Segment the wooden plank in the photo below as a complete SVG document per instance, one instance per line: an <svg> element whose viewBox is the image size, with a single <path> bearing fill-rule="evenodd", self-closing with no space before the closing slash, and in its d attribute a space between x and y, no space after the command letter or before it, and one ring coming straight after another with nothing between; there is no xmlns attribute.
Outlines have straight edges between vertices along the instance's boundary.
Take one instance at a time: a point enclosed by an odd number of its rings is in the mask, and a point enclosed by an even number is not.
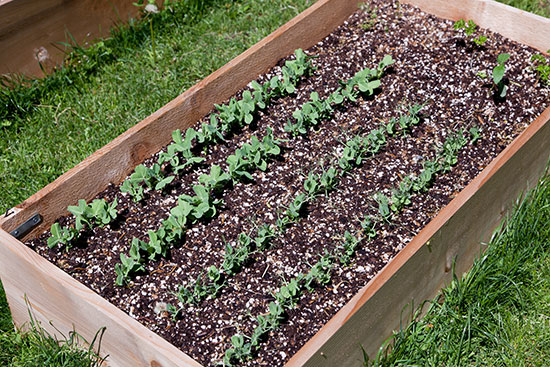
<svg viewBox="0 0 550 367"><path fill-rule="evenodd" d="M402 2L416 6L426 12L437 16L443 18L455 21L461 19L472 20L478 25L483 28L489 29L517 42L530 46L537 49L542 52L547 52L550 48L550 19L527 12L492 0L403 0Z"/></svg>
<svg viewBox="0 0 550 367"><path fill-rule="evenodd" d="M41 225L25 238L29 238L49 228L55 219L67 213L66 206L75 204L80 199L90 200L111 182L118 183L138 164L146 157L156 152L171 140L171 131L178 129L186 129L211 110L214 103L221 103L278 62L281 58L290 54L297 48L308 48L323 38L346 19L356 8L355 1L340 2L336 0L321 0L261 41L136 125L90 156L82 162L15 208L10 216L0 219L0 226L7 231L12 230L34 213L40 213L44 219Z"/></svg>
<svg viewBox="0 0 550 367"><path fill-rule="evenodd" d="M393 259L334 316L308 343L295 354L286 366L338 366L343 367L360 365L362 358L361 344L371 358L375 357L379 347L400 325L400 320L411 313L410 305L432 299L441 288L452 280L452 264L455 259L455 273L460 275L470 269L474 259L481 251L480 243L488 241L491 235L522 192L535 185L544 171L550 157L550 106L465 188Z"/></svg>
<svg viewBox="0 0 550 367"><path fill-rule="evenodd" d="M39 77L44 76L37 59L38 55L50 55L42 62L45 69L50 70L63 59L63 46L55 45L59 42L68 42L67 31L71 34L79 44L93 40L99 37L108 35L110 27L114 24L127 21L131 16L137 16L138 10L130 0L9 0L0 2L0 15L2 19L0 26L0 56L0 74L13 73L22 73Z"/></svg>
<svg viewBox="0 0 550 367"><path fill-rule="evenodd" d="M100 328L105 325L106 329L100 349L109 355L108 366L132 367L141 366L164 367L173 366L198 367L202 366L159 336L148 329L52 264L5 232L0 230L0 256L2 260L1 277L8 299L13 318L18 326L28 319L28 312L24 296L28 297L36 318L44 328L53 334L59 334L50 326L50 322L66 335L74 328L89 341Z"/></svg>

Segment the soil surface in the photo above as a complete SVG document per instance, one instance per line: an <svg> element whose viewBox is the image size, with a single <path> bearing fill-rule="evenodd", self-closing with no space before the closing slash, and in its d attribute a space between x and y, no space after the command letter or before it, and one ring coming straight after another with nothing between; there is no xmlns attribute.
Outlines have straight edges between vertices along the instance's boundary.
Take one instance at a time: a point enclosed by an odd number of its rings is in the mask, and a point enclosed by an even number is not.
<svg viewBox="0 0 550 367"><path fill-rule="evenodd" d="M350 266L333 270L331 284L304 295L280 328L269 335L249 366L281 366L345 304L493 159L550 104L550 88L540 85L529 61L535 50L511 41L489 31L477 30L489 38L483 47L474 46L470 38L453 29L453 23L424 13L416 8L391 1L372 1L369 9L359 10L329 36L307 51L317 69L300 83L295 95L275 100L267 109L257 115L254 123L237 132L229 141L211 147L205 155L206 163L179 176L165 193L149 191L145 202L136 204L113 184L99 195L110 200L118 198L120 215L116 223L89 231L75 248L67 251L46 248L47 233L27 244L36 251L205 366L215 365L230 346L229 338L237 332L252 334L254 316L266 313L272 294L283 282L308 269L324 251L337 245L345 231L359 232L359 220L366 214L376 215L378 209L372 195L379 190L387 194L407 174L419 171L426 160L433 158L436 144L441 144L451 131L479 126L482 137L478 142L461 149L457 164L450 173L439 175L428 192L412 196L412 203L391 223L378 226L376 240L362 243ZM305 217L275 240L271 249L256 255L238 275L228 279L228 284L215 299L207 298L200 305L185 307L180 321L174 322L166 312L158 312L163 302L175 304L177 300L173 294L180 286L189 284L210 265L221 266L226 241L234 245L240 232L253 230L255 222L274 223L277 214L303 186L305 175L323 159L327 160L349 135L369 131L399 114L404 105L424 102L423 119L407 137L397 136L389 139L387 147L343 179L337 189L309 204ZM147 229L156 230L182 193L192 194L191 185L214 163L226 168L225 159L253 135L265 136L267 126L273 128L275 137L287 139L282 157L270 163L266 172L256 171L253 175L255 182L237 184L220 194L225 203L213 220L193 226L169 257L147 265L147 274L138 275L129 287L115 287L115 267L121 252L127 253L133 237L147 240ZM284 125L295 109L307 101L312 90L325 97L339 86L338 81L347 79L364 67L374 68L386 53L397 61L382 78L382 85L374 97L344 103L331 119L303 137L295 138L284 132ZM492 83L475 75L481 71L492 71L498 55L505 52L512 55L506 65L509 90L505 99L496 99ZM280 64L257 81L262 82L280 70ZM61 225L73 222L73 217L60 218ZM151 164L158 159L155 155L144 163Z"/></svg>

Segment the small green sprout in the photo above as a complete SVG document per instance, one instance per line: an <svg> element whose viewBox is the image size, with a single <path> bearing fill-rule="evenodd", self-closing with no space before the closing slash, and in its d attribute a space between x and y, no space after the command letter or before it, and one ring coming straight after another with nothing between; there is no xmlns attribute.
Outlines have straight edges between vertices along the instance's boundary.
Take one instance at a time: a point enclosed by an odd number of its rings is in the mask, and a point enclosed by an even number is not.
<svg viewBox="0 0 550 367"><path fill-rule="evenodd" d="M387 196L381 193L376 193L374 196L374 200L377 202L378 206L378 213L383 220L388 221L391 217L392 214L390 208L390 201Z"/></svg>
<svg viewBox="0 0 550 367"><path fill-rule="evenodd" d="M375 238L377 234L375 229L376 223L376 219L370 215L366 215L363 221L360 222L362 228L365 235L368 240Z"/></svg>
<svg viewBox="0 0 550 367"><path fill-rule="evenodd" d="M138 165L128 179L121 185L120 190L130 194L135 202L140 202L143 198L143 189L140 184L144 183L149 189L161 190L174 180L175 176L164 177L162 173L160 164L156 163L150 168L142 164Z"/></svg>
<svg viewBox="0 0 550 367"><path fill-rule="evenodd" d="M327 251L318 262L314 264L308 273L303 277L304 281L304 287L309 291L313 291L313 285L316 283L320 285L324 285L330 283L330 272L333 266L333 260L332 256Z"/></svg>
<svg viewBox="0 0 550 367"><path fill-rule="evenodd" d="M539 81L543 84L550 86L550 62L541 54L535 54L530 58L533 63L532 69L537 73L537 77ZM550 53L550 50L547 51Z"/></svg>
<svg viewBox="0 0 550 367"><path fill-rule="evenodd" d="M228 243L226 243L225 249L224 260L221 266L228 275L233 275L237 274L248 259L250 252L250 244L252 243L252 239L245 233L241 233L239 236L238 244L235 248Z"/></svg>
<svg viewBox="0 0 550 367"><path fill-rule="evenodd" d="M474 145L480 138L481 137L480 132L478 127L473 127L469 129L470 136L471 134L470 144Z"/></svg>
<svg viewBox="0 0 550 367"><path fill-rule="evenodd" d="M498 65L493 69L492 74L492 78L495 85L497 89L497 94L500 98L504 98L507 93L507 86L504 82L504 77L506 69L505 66L505 62L510 58L510 54L506 53L502 53L497 57L497 61Z"/></svg>
<svg viewBox="0 0 550 367"><path fill-rule="evenodd" d="M47 239L47 244L49 248L52 248L61 245L65 246L66 250L70 249L71 245L71 241L77 236L78 236L78 232L75 228L71 227L61 227L59 223L54 223L51 227L50 231L52 236Z"/></svg>
<svg viewBox="0 0 550 367"><path fill-rule="evenodd" d="M308 201L307 195L303 193L299 193L290 204L288 208L285 213L288 218L293 222L297 221L300 217L301 216L301 212L307 203Z"/></svg>
<svg viewBox="0 0 550 367"><path fill-rule="evenodd" d="M280 287L279 291L274 294L275 301L282 307L287 309L295 307L297 303L297 299L300 294L300 286L297 279L294 278L284 286Z"/></svg>
<svg viewBox="0 0 550 367"><path fill-rule="evenodd" d="M363 10L363 11L367 13L367 20L361 24L361 28L364 30L369 30L373 28L376 25L377 21L377 8L375 7L371 9L369 5L368 4L364 4L364 5L359 7Z"/></svg>
<svg viewBox="0 0 550 367"><path fill-rule="evenodd" d="M473 20L468 20L467 22L463 19L459 19L461 20L456 21L453 26L455 30L460 30L462 29L466 35L466 36L471 37L476 31L477 26ZM483 35L479 35L479 36L472 39L473 42L479 47L484 45L487 40L487 37Z"/></svg>
<svg viewBox="0 0 550 367"><path fill-rule="evenodd" d="M413 185L412 179L408 175L400 182L398 187L392 190L391 205L391 210L395 212L400 212L403 208L411 203L411 196Z"/></svg>
<svg viewBox="0 0 550 367"><path fill-rule="evenodd" d="M313 200L320 190L321 186L320 181L320 177L319 175L314 173L315 172L310 172L304 182L304 188L306 192L308 200Z"/></svg>
<svg viewBox="0 0 550 367"><path fill-rule="evenodd" d="M207 187L202 185L193 185L193 191L195 192L195 196L184 195L180 196L181 200L186 201L192 208L191 214L195 220L199 220L203 218L208 219L213 218L217 213L216 207L222 203L222 199L213 199Z"/></svg>
<svg viewBox="0 0 550 367"><path fill-rule="evenodd" d="M254 239L255 248L262 251L268 248L271 240L275 235L275 228L267 223L262 225L258 226L256 236Z"/></svg>
<svg viewBox="0 0 550 367"><path fill-rule="evenodd" d="M436 174L439 169L439 163L435 160L433 161L426 161L423 168L418 176L414 180L412 185L412 189L416 192L422 192L426 191Z"/></svg>
<svg viewBox="0 0 550 367"><path fill-rule="evenodd" d="M338 248L338 259L341 265L346 265L350 264L351 258L355 252L358 245L359 245L360 241L357 237L353 236L349 231L346 231L344 235L344 240Z"/></svg>
<svg viewBox="0 0 550 367"><path fill-rule="evenodd" d="M339 180L339 176L338 172L335 167L331 166L330 167L322 172L320 178L320 187L325 191L325 195L334 188L338 184Z"/></svg>
<svg viewBox="0 0 550 367"><path fill-rule="evenodd" d="M118 286L122 286L129 283L131 275L141 271L145 271L145 268L143 264L143 260L140 253L140 245L141 241L135 238L132 241L129 253L129 257L123 253L120 254L121 263L115 264L115 272L117 276L115 283Z"/></svg>
<svg viewBox="0 0 550 367"><path fill-rule="evenodd" d="M220 167L216 165L211 165L210 175L202 174L199 178L199 182L206 187L207 191L212 192L217 192L225 187L230 180L230 175L222 171Z"/></svg>

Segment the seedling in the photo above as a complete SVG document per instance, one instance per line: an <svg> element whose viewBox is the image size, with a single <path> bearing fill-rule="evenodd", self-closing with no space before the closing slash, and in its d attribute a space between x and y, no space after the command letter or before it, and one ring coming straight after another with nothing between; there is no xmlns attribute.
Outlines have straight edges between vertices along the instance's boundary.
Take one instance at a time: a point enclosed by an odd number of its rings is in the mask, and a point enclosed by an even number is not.
<svg viewBox="0 0 550 367"><path fill-rule="evenodd" d="M346 231L344 235L344 240L337 250L338 252L338 259L341 265L348 265L351 260L351 258L355 252L358 245L360 241L357 237L353 236L349 231Z"/></svg>
<svg viewBox="0 0 550 367"><path fill-rule="evenodd" d="M450 135L445 141L442 146L439 154L440 160L440 168L444 173L450 171L452 166L453 166L457 163L458 159L457 155L459 150L467 144L468 140L464 136L462 130L457 132Z"/></svg>
<svg viewBox="0 0 550 367"><path fill-rule="evenodd" d="M418 176L414 179L412 185L412 189L416 192L422 192L427 190L439 169L439 164L436 159L433 161L426 161L422 170Z"/></svg>
<svg viewBox="0 0 550 367"><path fill-rule="evenodd" d="M132 241L129 253L129 256L127 256L123 253L120 254L121 263L115 264L115 272L117 276L115 283L118 286L122 286L130 282L130 275L141 271L145 271L140 253L140 240L134 238Z"/></svg>
<svg viewBox="0 0 550 367"><path fill-rule="evenodd" d="M506 69L505 66L505 62L510 58L510 54L504 53L505 54L500 54L497 58L498 65L493 69L492 74L492 78L497 90L497 94L500 98L504 98L507 93L507 86L504 82L504 77Z"/></svg>
<svg viewBox="0 0 550 367"><path fill-rule="evenodd" d="M47 239L47 244L49 248L52 248L61 245L65 246L66 251L71 248L71 241L78 236L78 230L72 227L61 227L59 223L54 223L51 227L50 231L52 236Z"/></svg>
<svg viewBox="0 0 550 367"><path fill-rule="evenodd" d="M149 189L161 190L174 180L175 176L164 177L162 173L160 164L156 163L150 168L142 164L138 165L128 179L121 185L120 190L130 194L135 202L140 202L143 198L143 189L140 184L144 183Z"/></svg>
<svg viewBox="0 0 550 367"><path fill-rule="evenodd" d="M84 199L80 199L77 206L70 206L66 209L75 216L75 228L78 232L86 226L96 225L101 226L108 224L116 218L118 214L116 210L117 202L116 198L110 205L103 199L95 199L89 206Z"/></svg>
<svg viewBox="0 0 550 367"><path fill-rule="evenodd" d="M208 219L213 218L217 213L216 207L222 203L222 199L213 199L207 187L202 185L193 185L193 191L195 192L195 196L184 195L180 196L181 200L186 201L193 208L191 213L194 219L198 220L203 218Z"/></svg>
<svg viewBox="0 0 550 367"><path fill-rule="evenodd" d="M256 237L254 238L254 242L256 249L262 251L268 248L271 240L275 235L275 228L268 224L262 224L257 229Z"/></svg>
<svg viewBox="0 0 550 367"><path fill-rule="evenodd" d="M297 221L300 217L301 216L301 212L305 206L308 200L307 195L303 193L299 193L290 204L288 208L285 213L289 220L293 222Z"/></svg>
<svg viewBox="0 0 550 367"><path fill-rule="evenodd" d="M398 187L392 190L391 205L391 210L395 212L400 212L403 208L411 203L411 192L413 187L413 183L412 179L408 176L407 176L400 182Z"/></svg>
<svg viewBox="0 0 550 367"><path fill-rule="evenodd" d="M363 221L361 221L361 225L364 234L368 240L375 238L377 234L375 229L376 223L376 219L370 215L366 215Z"/></svg>
<svg viewBox="0 0 550 367"><path fill-rule="evenodd" d="M228 243L226 243L225 249L224 260L221 266L228 275L234 275L239 272L244 264L247 260L249 256L250 252L250 246L252 239L245 233L241 233L239 236L238 244L235 248Z"/></svg>
<svg viewBox="0 0 550 367"><path fill-rule="evenodd" d="M477 26L473 20L468 20L467 22L463 19L461 19L454 23L454 29L456 30L460 30L462 29L466 35L466 36L471 37L476 31ZM476 44L474 45L480 46L484 45L487 40L487 37L483 35L480 35L476 37L471 40Z"/></svg>
<svg viewBox="0 0 550 367"><path fill-rule="evenodd" d="M470 136L471 134L470 144L474 145L480 138L481 137L480 132L478 127L473 127L469 129Z"/></svg>
<svg viewBox="0 0 550 367"><path fill-rule="evenodd" d="M366 21L361 24L361 28L365 30L369 30L373 28L376 25L377 21L377 8L375 7L371 9L368 4L366 4L361 7L362 10L366 12L368 16Z"/></svg>
<svg viewBox="0 0 550 367"><path fill-rule="evenodd" d="M343 172L346 172L357 166L361 165L365 157L364 153L365 154L368 150L368 139L362 137L357 135L347 141L346 141L344 149L342 153L342 157L339 158L338 163Z"/></svg>
<svg viewBox="0 0 550 367"><path fill-rule="evenodd" d="M325 191L325 195L330 191L338 184L339 180L339 176L337 171L335 167L334 166L330 166L327 170L323 170L323 171L320 178L320 187Z"/></svg>
<svg viewBox="0 0 550 367"><path fill-rule="evenodd" d="M541 54L535 54L530 58L533 63L532 69L537 73L537 77L539 81L543 84L550 86L550 62ZM550 50L547 51L550 53Z"/></svg>
<svg viewBox="0 0 550 367"><path fill-rule="evenodd" d="M307 274L303 276L304 286L308 291L312 291L315 283L322 285L328 284L330 281L330 271L333 265L333 260L331 255L327 251L325 253L316 264L315 263Z"/></svg>
<svg viewBox="0 0 550 367"><path fill-rule="evenodd" d="M224 188L230 180L230 175L222 171L220 167L216 165L211 165L210 175L202 174L199 178L199 182L206 187L207 191L212 192L217 192Z"/></svg>
<svg viewBox="0 0 550 367"><path fill-rule="evenodd" d="M382 220L387 221L390 219L392 214L390 208L390 202L388 198L388 197L381 193L376 193L374 196L374 200L377 202L378 206L378 213L380 216Z"/></svg>
<svg viewBox="0 0 550 367"><path fill-rule="evenodd" d="M297 279L294 278L284 286L280 287L279 291L274 294L275 301L282 307L286 309L292 308L296 306L297 302L297 298L300 294L300 286Z"/></svg>
<svg viewBox="0 0 550 367"><path fill-rule="evenodd" d="M308 201L309 200L313 200L320 190L321 188L320 180L320 176L319 175L314 173L315 172L309 172L308 176L304 182L304 189L306 192Z"/></svg>

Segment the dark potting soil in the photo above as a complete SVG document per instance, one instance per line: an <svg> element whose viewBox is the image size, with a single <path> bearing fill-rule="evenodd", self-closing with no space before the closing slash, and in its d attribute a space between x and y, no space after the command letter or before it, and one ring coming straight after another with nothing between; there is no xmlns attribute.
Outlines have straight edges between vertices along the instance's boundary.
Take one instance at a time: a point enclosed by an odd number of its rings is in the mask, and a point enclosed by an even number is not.
<svg viewBox="0 0 550 367"><path fill-rule="evenodd" d="M346 230L356 234L360 229L359 221L366 214L376 215L378 209L372 195L379 190L390 196L391 190L407 174L420 172L423 162L434 157L436 144L441 144L451 131L478 126L483 137L474 145L468 145L460 151L457 164L450 173L439 175L427 193L414 195L411 204L390 224L378 225L376 240L363 241L350 266L332 270L330 285L304 295L280 328L269 335L249 366L281 366L311 337L493 159L550 104L550 89L539 84L529 61L534 50L485 30L477 30L489 39L483 47L473 46L471 39L453 29L453 23L424 13L413 7L390 1L375 0L370 3L370 9L359 10L329 36L307 51L317 69L301 82L295 95L276 100L257 116L252 126L243 128L228 141L209 148L204 164L178 177L164 193L149 191L145 202L136 204L113 184L97 197L112 200L118 198L119 219L111 225L90 230L76 246L67 252L46 247L47 233L29 242L29 246L118 307L204 365L212 365L221 360L235 332L251 335L256 315L265 314L273 293L287 280L308 269L326 249L331 250L338 244ZM239 232L254 230L254 223L274 223L277 215L302 188L306 174L322 160L327 164L331 156L350 135L368 132L398 114L404 105L425 103L423 119L408 135L390 138L385 149L343 178L337 189L311 202L303 219L289 228L284 236L275 239L270 250L255 254L252 261L237 275L228 279L228 284L216 298L208 298L198 306L185 306L180 321L174 322L163 309L164 303L177 304L174 293L181 284L188 285L211 265L221 266L226 241L235 246ZM276 137L285 139L283 157L270 163L266 172L256 171L253 175L255 182L237 184L223 192L224 205L214 219L193 226L169 257L147 265L147 273L137 276L128 287L115 287L115 267L121 252L128 253L132 237L147 240L147 230L156 230L182 193L192 194L192 184L215 163L226 169L225 159L253 135L264 136L269 125ZM338 80L345 80L364 67L374 68L386 53L397 61L383 76L381 88L374 97L346 103L337 110L334 117L303 137L295 138L284 132L284 125L294 110L307 101L312 90L325 97L339 86ZM512 55L506 65L509 91L505 99L497 99L492 84L475 75L481 71L491 72L500 53ZM258 79L261 83L279 71L284 59L273 70ZM59 219L62 226L74 222L72 216ZM157 155L147 160L144 164L156 163Z"/></svg>

